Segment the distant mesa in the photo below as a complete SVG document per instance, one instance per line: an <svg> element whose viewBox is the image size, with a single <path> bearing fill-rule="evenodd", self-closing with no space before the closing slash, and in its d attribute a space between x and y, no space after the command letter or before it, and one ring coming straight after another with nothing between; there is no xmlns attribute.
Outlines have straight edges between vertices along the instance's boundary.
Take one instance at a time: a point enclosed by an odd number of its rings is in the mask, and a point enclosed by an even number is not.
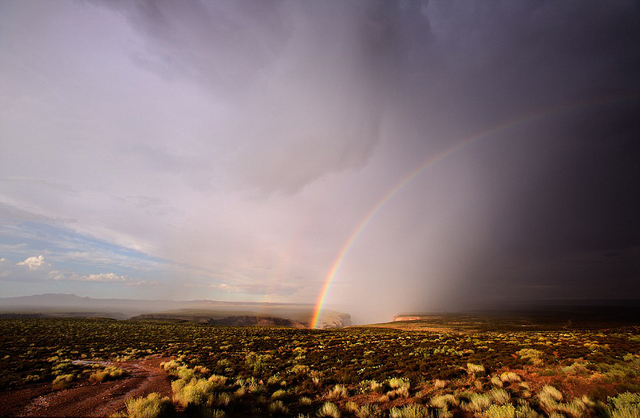
<svg viewBox="0 0 640 418"><path fill-rule="evenodd" d="M156 314L143 314L130 318L131 320L144 321L162 321L191 322L206 323L214 325L227 326L270 326L289 327L301 329L307 328L308 326L300 322L285 318L249 315L233 316L228 316L221 318L217 318L199 315L195 316L183 315L176 313L160 313Z"/></svg>
<svg viewBox="0 0 640 418"><path fill-rule="evenodd" d="M601 301L559 301L540 303L530 303L526 306L518 308L509 307L501 309L490 309L453 313L427 314L413 313L401 314L394 316L393 321L382 324L374 324L371 326L411 330L436 331L444 332L453 331L467 332L472 331L539 330L581 330L610 329L621 327L640 325L640 304L637 300L611 301Z"/></svg>
<svg viewBox="0 0 640 418"><path fill-rule="evenodd" d="M421 320L425 319L426 315L395 315L393 319L394 322L401 321L414 321Z"/></svg>
<svg viewBox="0 0 640 418"><path fill-rule="evenodd" d="M230 302L207 300L177 301L171 300L113 299L97 299L69 294L51 294L6 298L0 298L0 317L99 317L123 320L138 320L191 321L217 325L252 326L280 326L298 328L309 328L315 306L309 304L266 303L246 302ZM352 325L349 314L324 309L318 323L318 328L340 328Z"/></svg>

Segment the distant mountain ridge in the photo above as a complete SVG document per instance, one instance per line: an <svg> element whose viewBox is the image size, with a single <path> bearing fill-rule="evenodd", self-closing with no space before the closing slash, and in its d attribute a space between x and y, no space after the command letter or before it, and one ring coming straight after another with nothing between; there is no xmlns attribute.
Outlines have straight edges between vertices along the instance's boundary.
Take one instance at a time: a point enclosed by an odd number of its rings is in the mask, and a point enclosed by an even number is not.
<svg viewBox="0 0 640 418"><path fill-rule="evenodd" d="M127 319L143 315L160 315L164 318L177 317L205 317L217 321L232 317L245 318L240 321L248 324L252 322L260 323L289 324L284 326L308 327L313 315L314 306L310 304L239 302L204 300L179 301L173 300L117 299L103 299L78 296L74 294L49 293L40 295L0 298L0 315L5 316L10 314L67 317L93 317L100 316L118 319ZM330 310L324 310L318 323L320 328L336 328L350 325L350 315Z"/></svg>

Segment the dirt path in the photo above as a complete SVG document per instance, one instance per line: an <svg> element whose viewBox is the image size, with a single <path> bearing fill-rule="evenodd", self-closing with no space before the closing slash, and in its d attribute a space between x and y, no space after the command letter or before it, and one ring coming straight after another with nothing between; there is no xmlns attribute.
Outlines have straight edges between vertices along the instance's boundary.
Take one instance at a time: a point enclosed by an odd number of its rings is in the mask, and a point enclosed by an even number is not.
<svg viewBox="0 0 640 418"><path fill-rule="evenodd" d="M7 406L15 405L4 412L9 415L18 416L47 417L105 417L123 408L125 400L134 397L144 396L153 392L158 392L165 396L171 396L170 381L168 375L158 365L167 359L157 358L152 358L131 363L114 363L112 364L127 371L128 375L121 379L110 382L96 383L84 382L74 387L56 391L46 390L44 386L37 388L30 388L0 397L0 401Z"/></svg>

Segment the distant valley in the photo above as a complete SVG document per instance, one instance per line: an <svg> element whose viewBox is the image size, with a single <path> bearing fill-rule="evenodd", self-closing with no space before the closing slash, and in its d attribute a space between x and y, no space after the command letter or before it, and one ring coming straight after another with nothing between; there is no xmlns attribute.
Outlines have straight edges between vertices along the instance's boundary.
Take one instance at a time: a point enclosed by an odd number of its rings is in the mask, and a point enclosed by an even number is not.
<svg viewBox="0 0 640 418"><path fill-rule="evenodd" d="M171 300L113 299L103 299L83 297L72 294L43 294L40 295L6 298L0 298L0 317L79 317L86 318L97 317L121 320L190 321L233 326L249 325L258 326L284 326L298 328L308 328L313 314L314 306L309 304L264 303L250 302L230 302L206 300L177 301ZM324 309L318 321L318 328L340 328L352 325L350 314Z"/></svg>

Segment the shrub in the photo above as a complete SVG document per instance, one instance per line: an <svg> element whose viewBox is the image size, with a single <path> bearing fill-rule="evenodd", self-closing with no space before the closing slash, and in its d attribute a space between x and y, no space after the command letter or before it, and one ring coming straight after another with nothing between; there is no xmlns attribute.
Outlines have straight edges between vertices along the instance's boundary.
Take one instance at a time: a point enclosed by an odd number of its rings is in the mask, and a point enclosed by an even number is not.
<svg viewBox="0 0 640 418"><path fill-rule="evenodd" d="M521 379L519 375L514 372L503 372L500 376L500 380L503 382L507 382L512 383L517 382L521 382Z"/></svg>
<svg viewBox="0 0 640 418"><path fill-rule="evenodd" d="M173 397L175 401L185 407L189 405L210 405L213 400L213 393L215 386L214 384L204 379L194 379L188 382L180 379L172 382Z"/></svg>
<svg viewBox="0 0 640 418"><path fill-rule="evenodd" d="M491 397L487 394L477 393L471 394L471 396L467 405L469 409L475 412L481 412L488 408L492 405L492 401Z"/></svg>
<svg viewBox="0 0 640 418"><path fill-rule="evenodd" d="M241 387L237 389L234 393L234 397L237 398L241 398L246 394L246 390L242 385Z"/></svg>
<svg viewBox="0 0 640 418"><path fill-rule="evenodd" d="M449 409L450 406L457 406L459 403L458 399L454 395L450 394L446 394L444 395L434 396L431 400L431 404L436 407L442 409Z"/></svg>
<svg viewBox="0 0 640 418"><path fill-rule="evenodd" d="M270 376L267 380L267 385L275 385L279 383L280 382L280 378L278 374L277 374Z"/></svg>
<svg viewBox="0 0 640 418"><path fill-rule="evenodd" d="M636 393L625 392L614 397L609 397L607 410L612 418L636 418L640 417L640 394Z"/></svg>
<svg viewBox="0 0 640 418"><path fill-rule="evenodd" d="M195 378L195 373L193 369L190 369L185 366L184 366L177 369L176 373L179 378L186 381L189 381Z"/></svg>
<svg viewBox="0 0 640 418"><path fill-rule="evenodd" d="M165 371L169 373L173 373L180 365L181 367L181 363L175 360L172 360L168 362L164 362L160 363L161 368Z"/></svg>
<svg viewBox="0 0 640 418"><path fill-rule="evenodd" d="M382 412L377 405L367 404L360 407L355 413L357 418L376 418L381 416Z"/></svg>
<svg viewBox="0 0 640 418"><path fill-rule="evenodd" d="M489 393L489 395L494 403L501 405L508 403L510 400L510 395L506 390L502 389L492 389Z"/></svg>
<svg viewBox="0 0 640 418"><path fill-rule="evenodd" d="M522 349L515 353L523 360L527 360L535 366L540 366L544 364L542 357L544 353L538 350L532 349Z"/></svg>
<svg viewBox="0 0 640 418"><path fill-rule="evenodd" d="M614 408L617 409L631 406L636 407L640 406L640 393L635 393L625 392L618 395L614 397L610 397L607 399L608 403Z"/></svg>
<svg viewBox="0 0 640 418"><path fill-rule="evenodd" d="M214 374L207 379L207 380L212 383L217 387L224 386L226 383L227 377Z"/></svg>
<svg viewBox="0 0 640 418"><path fill-rule="evenodd" d="M504 405L491 405L486 412L486 416L489 418L516 418L516 410L514 406L510 404Z"/></svg>
<svg viewBox="0 0 640 418"><path fill-rule="evenodd" d="M409 397L409 390L407 386L405 386L388 392L387 395L391 398L399 397L403 397L405 398Z"/></svg>
<svg viewBox="0 0 640 418"><path fill-rule="evenodd" d="M567 366L561 368L562 373L566 374L567 375L573 375L584 374L588 373L588 369L586 368L587 364L588 363L582 362L575 361L571 365Z"/></svg>
<svg viewBox="0 0 640 418"><path fill-rule="evenodd" d="M203 366L198 365L196 366L195 366L193 370L200 375L205 375L209 373L210 371L208 368Z"/></svg>
<svg viewBox="0 0 640 418"><path fill-rule="evenodd" d="M228 393L225 392L221 393L216 396L214 401L217 406L227 406L231 403L232 399L232 396Z"/></svg>
<svg viewBox="0 0 640 418"><path fill-rule="evenodd" d="M338 406L330 402L325 402L317 412L316 416L320 417L324 417L339 418L341 414L340 413Z"/></svg>
<svg viewBox="0 0 640 418"><path fill-rule="evenodd" d="M215 409L206 409L201 411L202 418L224 418L226 415L224 411L223 410Z"/></svg>
<svg viewBox="0 0 640 418"><path fill-rule="evenodd" d="M395 389L405 387L409 388L410 387L410 383L407 379L399 378L393 378L389 379L388 384L390 388Z"/></svg>
<svg viewBox="0 0 640 418"><path fill-rule="evenodd" d="M298 403L303 406L308 406L312 404L312 399L308 397L304 397L304 396L299 399Z"/></svg>
<svg viewBox="0 0 640 418"><path fill-rule="evenodd" d="M222 368L226 368L232 365L232 363L227 359L222 359L217 361L217 366Z"/></svg>
<svg viewBox="0 0 640 418"><path fill-rule="evenodd" d="M168 397L161 398L160 393L152 393L145 397L131 398L125 401L126 410L128 418L160 418L173 415L174 411L174 407Z"/></svg>
<svg viewBox="0 0 640 418"><path fill-rule="evenodd" d="M382 390L383 385L378 382L379 381L373 380L365 380L360 383L360 392L363 393L368 393L375 392L380 393Z"/></svg>
<svg viewBox="0 0 640 418"><path fill-rule="evenodd" d="M447 384L447 381L445 380L436 379L433 384L434 386L434 388L439 389L445 388Z"/></svg>
<svg viewBox="0 0 640 418"><path fill-rule="evenodd" d="M110 380L114 380L124 375L125 371L122 369L114 366L110 366L100 371L95 372L90 375L89 380L93 382L102 382Z"/></svg>
<svg viewBox="0 0 640 418"><path fill-rule="evenodd" d="M342 385L337 385L332 389L331 389L327 395L327 398L331 400L338 400L344 398L348 396L348 390Z"/></svg>
<svg viewBox="0 0 640 418"><path fill-rule="evenodd" d="M497 376L493 376L491 379L491 382L494 386L501 387L499 388L503 387L503 383L501 379Z"/></svg>
<svg viewBox="0 0 640 418"><path fill-rule="evenodd" d="M74 379L75 381L75 375L73 374L66 374L64 375L60 375L56 377L52 383L52 388L57 389L63 389L67 387Z"/></svg>
<svg viewBox="0 0 640 418"><path fill-rule="evenodd" d="M552 386L546 385L541 390L538 395L541 406L549 412L555 410L558 405L558 402L562 400L563 396L559 390Z"/></svg>
<svg viewBox="0 0 640 418"><path fill-rule="evenodd" d="M271 395L271 399L275 400L277 399L281 399L287 396L287 391L281 389L276 391Z"/></svg>
<svg viewBox="0 0 640 418"><path fill-rule="evenodd" d="M485 373L485 369L483 365L478 365L470 363L467 363L467 372L470 374L476 374Z"/></svg>
<svg viewBox="0 0 640 418"><path fill-rule="evenodd" d="M355 413L359 410L359 406L355 402L351 401L349 401L345 403L345 408L348 412Z"/></svg>
<svg viewBox="0 0 640 418"><path fill-rule="evenodd" d="M575 418L579 418L583 416L587 412L588 408L586 404L582 400L578 399L574 399L574 400L568 403L559 403L557 406L557 410Z"/></svg>
<svg viewBox="0 0 640 418"><path fill-rule="evenodd" d="M308 373L309 371L309 367L305 365L298 364L294 366L293 366L290 371L292 374L299 375L304 375Z"/></svg>
<svg viewBox="0 0 640 418"><path fill-rule="evenodd" d="M390 418L430 418L429 409L421 405L407 405L401 408L393 407L390 411Z"/></svg>
<svg viewBox="0 0 640 418"><path fill-rule="evenodd" d="M99 371L92 373L88 379L92 382L98 382L100 383L106 380L108 380L108 372L102 371Z"/></svg>
<svg viewBox="0 0 640 418"><path fill-rule="evenodd" d="M270 413L272 414L281 413L286 414L288 413L288 409L281 400L277 400L270 403L268 408Z"/></svg>
<svg viewBox="0 0 640 418"><path fill-rule="evenodd" d="M516 417L519 418L539 418L540 416L539 414L528 405L519 405L516 411Z"/></svg>

